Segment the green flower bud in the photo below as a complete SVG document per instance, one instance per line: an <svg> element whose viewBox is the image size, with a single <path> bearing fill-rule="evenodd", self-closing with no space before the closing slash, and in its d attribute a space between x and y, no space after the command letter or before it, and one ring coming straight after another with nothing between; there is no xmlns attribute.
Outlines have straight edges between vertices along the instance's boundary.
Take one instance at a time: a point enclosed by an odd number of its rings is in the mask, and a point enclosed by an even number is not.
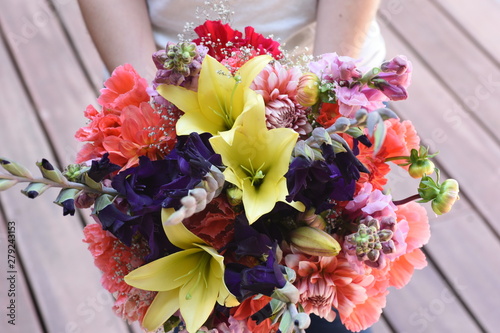
<svg viewBox="0 0 500 333"><path fill-rule="evenodd" d="M419 160L414 163L411 164L409 168L409 173L411 177L416 178L420 178L426 175L432 174L435 170L435 166L433 162L427 159L423 159L425 160Z"/></svg>
<svg viewBox="0 0 500 333"><path fill-rule="evenodd" d="M305 107L309 107L314 105L318 102L319 98L319 85L320 81L318 77L313 73L308 72L304 74L300 77L297 89L297 100L301 105Z"/></svg>
<svg viewBox="0 0 500 333"><path fill-rule="evenodd" d="M458 182L454 179L448 179L442 183L440 187L439 193L433 201L432 199L431 205L432 209L437 215L441 215L450 211L453 205L459 198L459 186Z"/></svg>
<svg viewBox="0 0 500 333"><path fill-rule="evenodd" d="M242 202L242 197L243 191L237 187L233 186L231 187L229 187L226 191L227 198L231 206L237 206L241 204Z"/></svg>
<svg viewBox="0 0 500 333"><path fill-rule="evenodd" d="M45 184L41 183L30 183L25 189L21 191L24 194L30 198L33 199L40 195L44 192L49 188L50 188L50 185Z"/></svg>
<svg viewBox="0 0 500 333"><path fill-rule="evenodd" d="M29 178L29 179L33 179L33 177L31 173L28 169L21 165L13 161L9 160L5 158L0 158L0 164L6 171L15 176Z"/></svg>
<svg viewBox="0 0 500 333"><path fill-rule="evenodd" d="M81 165L79 164L70 164L66 169L63 174L66 178L70 181L76 182L80 180L82 174L89 171L91 167Z"/></svg>
<svg viewBox="0 0 500 333"><path fill-rule="evenodd" d="M291 247L305 254L317 256L336 256L341 250L339 243L329 234L319 229L307 226L303 226L294 230L290 233Z"/></svg>
<svg viewBox="0 0 500 333"><path fill-rule="evenodd" d="M42 173L43 177L50 180L60 184L66 184L67 180L64 176L61 171L56 168L54 168L52 164L45 159L41 159L43 160L41 162L37 162L37 165Z"/></svg>
<svg viewBox="0 0 500 333"><path fill-rule="evenodd" d="M0 179L0 191L3 191L8 189L17 184L17 180L4 179Z"/></svg>

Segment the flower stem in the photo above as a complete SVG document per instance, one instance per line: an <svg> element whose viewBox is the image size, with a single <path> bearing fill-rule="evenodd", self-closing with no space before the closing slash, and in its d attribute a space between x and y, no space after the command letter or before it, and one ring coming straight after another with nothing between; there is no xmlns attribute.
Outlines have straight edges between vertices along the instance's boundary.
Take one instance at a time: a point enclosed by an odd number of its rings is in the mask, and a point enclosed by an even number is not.
<svg viewBox="0 0 500 333"><path fill-rule="evenodd" d="M393 201L393 204L396 205L402 205L415 200L421 199L421 196L418 194L414 194L416 195L413 195L401 200Z"/></svg>
<svg viewBox="0 0 500 333"><path fill-rule="evenodd" d="M42 183L48 185L52 187L67 188L71 188L81 190L88 192L100 194L119 195L117 191L112 188L108 187L103 187L100 189L95 189L88 186L84 184L73 182L60 183L44 178L31 178L16 176L8 174L4 174L0 174L0 179L5 179L14 180L19 183Z"/></svg>
<svg viewBox="0 0 500 333"><path fill-rule="evenodd" d="M409 160L409 156L393 156L395 157L386 158L385 161L386 162L396 160Z"/></svg>

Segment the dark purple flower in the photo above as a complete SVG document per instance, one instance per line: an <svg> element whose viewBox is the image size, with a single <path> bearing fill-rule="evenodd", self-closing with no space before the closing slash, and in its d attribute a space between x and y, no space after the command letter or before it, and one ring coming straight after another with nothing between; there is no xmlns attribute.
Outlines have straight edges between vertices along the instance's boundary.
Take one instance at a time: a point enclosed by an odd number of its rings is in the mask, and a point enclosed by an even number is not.
<svg viewBox="0 0 500 333"><path fill-rule="evenodd" d="M88 173L89 178L90 178L96 182L100 182L102 180L107 176L112 173L119 170L121 168L118 165L111 163L108 157L110 153L105 153L101 159L97 161L95 160L92 161L91 167Z"/></svg>
<svg viewBox="0 0 500 333"><path fill-rule="evenodd" d="M317 214L332 207L330 200L337 200L341 201L350 200L354 197L355 183L360 178L360 172L369 172L356 157L349 148L347 152L335 153L331 145L323 144L321 148L324 160L312 160L303 156L299 156L295 157L290 165L288 173L285 175L289 192L287 197L287 201L301 201L307 208L314 207Z"/></svg>
<svg viewBox="0 0 500 333"><path fill-rule="evenodd" d="M225 274L225 282L231 292L240 300L242 300L253 295L260 294L271 296L276 289L283 288L287 281L284 275L285 270L276 260L276 244L272 248L268 248L266 261L253 267L248 267L244 265L236 263L231 263L226 265Z"/></svg>
<svg viewBox="0 0 500 333"><path fill-rule="evenodd" d="M161 216L161 209L171 207L177 209L181 207L180 200L192 189L200 183L214 164L221 165L221 157L215 153L207 141L211 135L207 133L200 135L195 132L188 136L179 137L177 147L163 160L152 161L146 156L139 157L139 165L125 170L119 173L112 179L112 187L126 199L126 213L113 205L108 205L103 209L96 212L106 230L110 231L118 238L126 244L130 244L131 238L138 231L148 242L152 252L150 258L156 258L164 254L164 249L168 248L169 243L162 231Z"/></svg>

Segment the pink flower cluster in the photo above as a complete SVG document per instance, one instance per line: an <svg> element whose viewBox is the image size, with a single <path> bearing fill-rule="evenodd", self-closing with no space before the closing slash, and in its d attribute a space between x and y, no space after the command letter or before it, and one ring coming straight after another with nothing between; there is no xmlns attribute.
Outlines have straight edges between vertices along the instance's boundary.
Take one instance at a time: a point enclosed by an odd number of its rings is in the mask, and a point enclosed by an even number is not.
<svg viewBox="0 0 500 333"><path fill-rule="evenodd" d="M407 98L407 92L406 88L409 87L412 68L411 63L407 61L405 57L401 56L396 57L390 61L383 64L380 69L373 69L371 73L363 74L356 64L357 61L349 57L339 56L335 53L329 53L321 56L318 61L314 61L309 64L310 71L317 75L323 84L331 84L331 89L335 93L333 97L339 105L339 111L342 116L353 117L357 110L361 108L372 110L379 108L384 107L383 102L390 100L401 100Z"/></svg>
<svg viewBox="0 0 500 333"><path fill-rule="evenodd" d="M150 97L147 92L148 85L146 80L138 75L131 65L126 64L115 69L110 77L105 83L97 102L103 107L101 113L90 104L83 115L90 120L89 125L79 129L75 135L78 141L87 142L78 153L76 162L79 163L101 158L107 151L111 162L125 168L137 165L139 156L147 156L153 161L161 158L172 149L176 139L175 130L175 124L179 111L173 108L169 108L158 104L150 103Z"/></svg>
<svg viewBox="0 0 500 333"><path fill-rule="evenodd" d="M156 292L147 291L135 288L125 283L124 278L128 273L144 264L144 257L150 252L146 244L142 242L134 242L130 248L126 246L110 233L102 229L101 225L97 224L87 225L84 229L84 242L89 243L88 247L94 259L94 263L102 272L101 283L106 290L113 294L116 299L113 309L118 315L130 322L138 321L142 320L149 306L156 295Z"/></svg>
<svg viewBox="0 0 500 333"><path fill-rule="evenodd" d="M392 198L373 188L370 183L366 183L354 199L348 203L345 208L346 216L342 217L349 221L365 218L369 216L381 220L391 217L395 222L392 240L395 245L395 250L388 255L382 254L377 261L378 265L367 265L365 260L360 261L357 256L350 251L347 241L343 243L344 251L335 257L313 257L302 254L288 254L285 258L286 265L294 269L297 274L296 284L300 293L300 302L307 313L313 313L330 321L334 321L336 314L331 307L337 309L345 326L351 331L358 331L374 324L379 318L383 308L386 303L387 289L390 285L400 289L408 283L415 269L421 269L427 265L423 252L419 249L430 239L430 232L426 210L421 206L412 202L396 207L392 202Z"/></svg>

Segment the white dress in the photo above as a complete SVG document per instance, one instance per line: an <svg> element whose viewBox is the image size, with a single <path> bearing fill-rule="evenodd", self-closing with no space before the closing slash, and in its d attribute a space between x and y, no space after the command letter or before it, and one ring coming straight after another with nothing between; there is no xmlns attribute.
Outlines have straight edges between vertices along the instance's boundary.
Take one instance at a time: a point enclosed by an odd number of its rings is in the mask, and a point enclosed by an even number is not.
<svg viewBox="0 0 500 333"><path fill-rule="evenodd" d="M229 0L230 9L234 12L230 23L233 28L243 32L245 26L253 26L257 32L266 36L271 36L280 42L285 49L292 50L297 46L301 49L308 48L312 51L317 5L317 0ZM168 41L178 41L178 34L182 33L186 23L192 23L196 26L202 23L203 18L196 18L196 6L203 7L206 0L148 0L149 11L156 43L160 47L164 48ZM385 55L385 45L377 23L373 21L361 52L362 65L373 66L378 66L383 62Z"/></svg>

